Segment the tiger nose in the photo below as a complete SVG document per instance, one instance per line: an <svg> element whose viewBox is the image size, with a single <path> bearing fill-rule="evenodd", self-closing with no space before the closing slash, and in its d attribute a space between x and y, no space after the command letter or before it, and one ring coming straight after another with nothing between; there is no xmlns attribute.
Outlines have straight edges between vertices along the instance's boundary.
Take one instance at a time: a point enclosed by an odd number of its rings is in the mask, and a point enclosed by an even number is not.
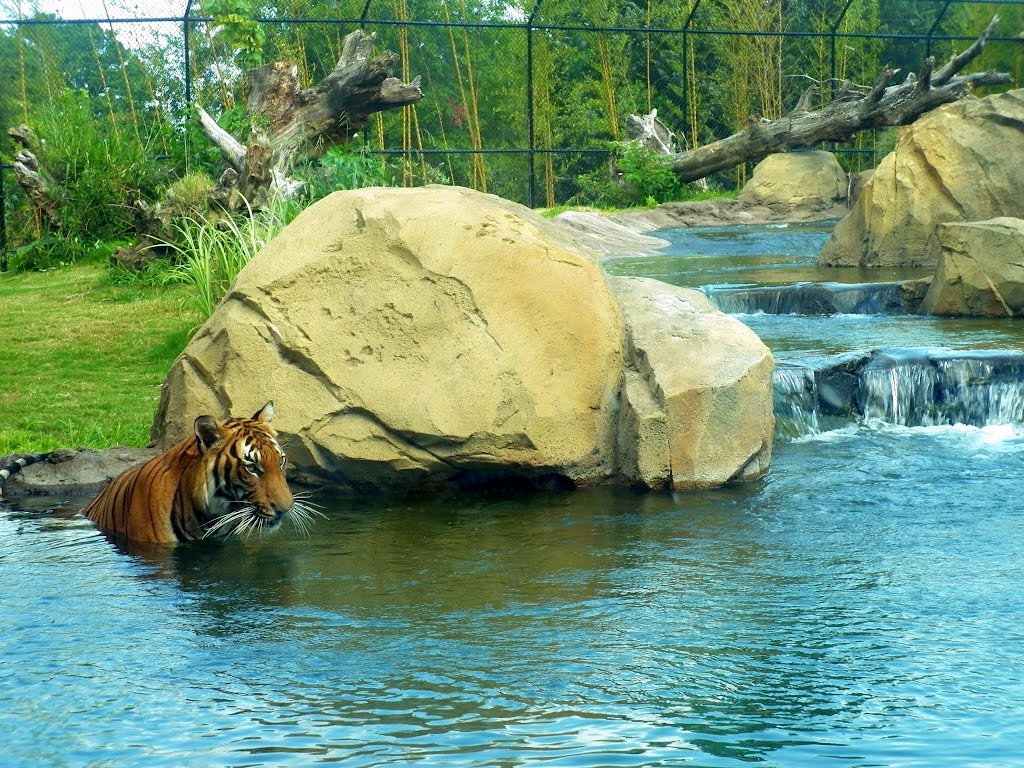
<svg viewBox="0 0 1024 768"><path fill-rule="evenodd" d="M271 502L271 507L276 515L280 516L290 511L294 503L293 497L290 489L286 488L274 496Z"/></svg>

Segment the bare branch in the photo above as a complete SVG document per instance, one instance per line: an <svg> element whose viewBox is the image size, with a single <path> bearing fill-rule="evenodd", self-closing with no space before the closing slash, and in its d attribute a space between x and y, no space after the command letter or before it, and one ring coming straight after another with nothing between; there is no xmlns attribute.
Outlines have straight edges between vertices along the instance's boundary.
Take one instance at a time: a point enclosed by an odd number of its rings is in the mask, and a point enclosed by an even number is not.
<svg viewBox="0 0 1024 768"><path fill-rule="evenodd" d="M966 65L980 54L1000 21L997 14L978 38L970 47L953 58L935 74L932 80L934 86L938 87L944 85Z"/></svg>
<svg viewBox="0 0 1024 768"><path fill-rule="evenodd" d="M214 119L201 107L196 107L204 131L210 140L221 152L226 160L234 170L241 172L245 162L246 151L244 146L218 125Z"/></svg>
<svg viewBox="0 0 1024 768"><path fill-rule="evenodd" d="M803 110L807 99L802 97L795 110L778 120L758 122L729 137L677 155L673 163L673 170L682 181L694 181L746 162L755 162L770 154L796 148L813 146L828 141L838 142L850 140L857 132L872 128L906 125L939 106L961 99L976 87L1000 85L1012 82L1009 73L987 72L958 76L958 72L980 53L998 21L997 16L972 45L953 59L937 73L933 74L934 61L923 61L919 77L910 74L902 84L889 85L896 73L891 67L884 67L873 85L866 93L845 81L832 102L817 111Z"/></svg>

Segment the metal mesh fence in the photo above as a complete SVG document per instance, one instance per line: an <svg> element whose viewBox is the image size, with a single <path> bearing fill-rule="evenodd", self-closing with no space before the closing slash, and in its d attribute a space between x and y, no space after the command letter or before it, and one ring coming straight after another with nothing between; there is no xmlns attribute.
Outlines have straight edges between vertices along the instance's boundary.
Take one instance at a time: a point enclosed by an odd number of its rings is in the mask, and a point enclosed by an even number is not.
<svg viewBox="0 0 1024 768"><path fill-rule="evenodd" d="M17 0L0 0L0 157L12 156L6 128L23 123L56 127L69 107L68 88L86 96L90 110L106 115L105 128L115 137L134 136L148 157L186 162L213 155L192 125L191 103L225 119L242 102L245 33L264 61L297 61L304 82L316 82L332 69L347 34L358 27L377 34L377 48L399 53L398 76L405 81L420 76L424 98L416 106L380 114L361 138L366 149L390 156L400 167L404 184L448 180L538 207L568 202L578 191L578 178L607 164L609 142L624 138L626 115L656 111L687 145L703 144L739 130L750 120L777 117L792 108L804 90L815 83L826 100L843 79L869 85L886 62L913 72L930 53L941 60L970 41L997 12L1011 34L993 39L978 66L995 61L1018 77L1022 59L1016 33L1024 26L1024 3L965 0L685 0L681 2L582 0L521 0L503 4L462 0L281 0L277 2L165 0L85 0L28 6ZM890 138L864 134L850 147L837 148L850 169L873 167ZM0 169L0 239L18 201L10 179ZM233 39L225 33L224 9L248 10ZM740 169L722 183L741 182L746 169ZM205 8L219 9L220 15L205 15Z"/></svg>

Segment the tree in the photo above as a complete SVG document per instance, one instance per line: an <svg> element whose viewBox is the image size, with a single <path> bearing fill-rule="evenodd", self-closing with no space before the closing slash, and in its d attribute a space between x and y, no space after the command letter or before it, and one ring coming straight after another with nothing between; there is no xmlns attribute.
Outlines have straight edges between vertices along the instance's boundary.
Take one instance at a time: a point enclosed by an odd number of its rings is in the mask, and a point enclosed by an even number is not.
<svg viewBox="0 0 1024 768"><path fill-rule="evenodd" d="M415 103L422 97L418 78L407 84L390 75L398 56L390 52L371 56L375 36L357 30L345 37L341 55L331 73L314 87L300 88L297 64L281 61L250 71L247 113L250 132L245 145L219 126L205 110L198 108L200 120L208 137L220 150L229 167L222 176L217 193L230 211L239 208L243 200L254 208L263 207L274 195L288 199L294 196L301 184L292 178L292 168L299 159L314 157L332 144L345 142L364 129L371 114Z"/></svg>

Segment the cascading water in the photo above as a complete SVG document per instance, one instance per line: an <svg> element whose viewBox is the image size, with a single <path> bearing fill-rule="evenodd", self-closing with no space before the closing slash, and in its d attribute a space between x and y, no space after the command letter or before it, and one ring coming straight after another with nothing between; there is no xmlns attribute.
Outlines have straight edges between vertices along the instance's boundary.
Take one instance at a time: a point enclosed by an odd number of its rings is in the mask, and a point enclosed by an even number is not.
<svg viewBox="0 0 1024 768"><path fill-rule="evenodd" d="M983 426L1020 423L1024 414L1024 355L1017 353L976 352L955 354L950 352L936 353L909 351L901 353L878 353L862 370L859 395L863 417L908 426L934 426L952 424Z"/></svg>
<svg viewBox="0 0 1024 768"><path fill-rule="evenodd" d="M774 395L778 437L785 439L825 432L856 422L885 423L907 427L929 427L960 424L978 427L1024 424L1024 352L1024 329L1019 322L925 317L914 313L928 282L921 270L819 268L814 261L831 227L803 226L663 230L660 234L674 244L665 254L608 264L609 271L657 278L703 291L720 310L739 316L771 348L776 360Z"/></svg>
<svg viewBox="0 0 1024 768"><path fill-rule="evenodd" d="M750 314L760 312L771 314L827 315L840 314L907 314L920 299L914 285L900 282L862 284L820 283L801 283L790 285L761 287L705 286L702 289L717 308L728 313Z"/></svg>
<svg viewBox="0 0 1024 768"><path fill-rule="evenodd" d="M780 436L791 437L818 432L850 420L883 422L907 427L961 424L980 427L1024 423L1024 353L987 351L935 352L920 350L888 350L853 358L847 356L816 366L780 366L775 373L775 407Z"/></svg>

